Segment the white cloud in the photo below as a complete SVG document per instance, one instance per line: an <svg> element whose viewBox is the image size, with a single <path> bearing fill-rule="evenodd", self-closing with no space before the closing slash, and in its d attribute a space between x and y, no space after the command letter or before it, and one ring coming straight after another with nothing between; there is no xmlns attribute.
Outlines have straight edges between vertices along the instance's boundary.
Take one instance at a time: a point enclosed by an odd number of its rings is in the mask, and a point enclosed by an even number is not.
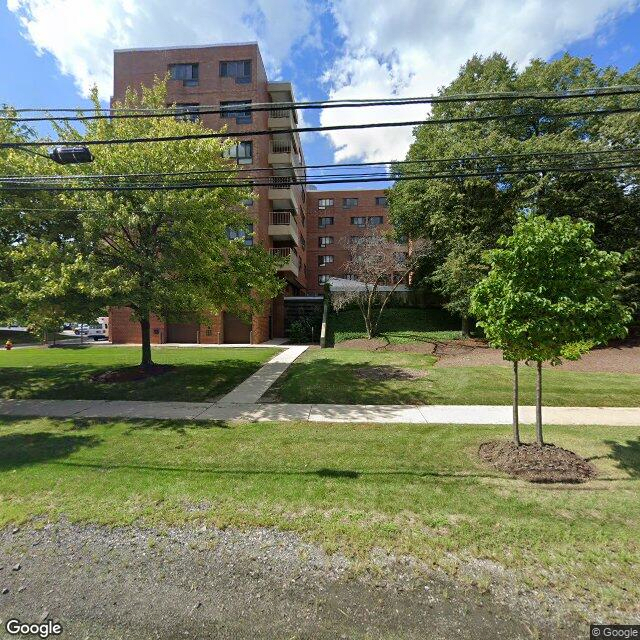
<svg viewBox="0 0 640 640"><path fill-rule="evenodd" d="M372 2L368 0L332 0L332 11L345 44L344 55L335 61L325 75L331 99L420 96L432 94L455 77L461 65L475 53L486 55L499 50L521 66L534 57L546 58L573 42L590 36L625 12L638 7L637 0L449 0L395 0L391 2ZM356 157L371 160L399 159L405 155L412 138L411 128L326 132L334 147L336 162ZM421 119L429 112L424 104L399 108L328 109L321 114L321 125Z"/></svg>
<svg viewBox="0 0 640 640"><path fill-rule="evenodd" d="M310 36L315 32L312 11L307 0L183 0L177 3L173 0L7 0L8 9L18 16L25 36L31 41L40 53L48 52L55 57L62 72L73 77L81 95L86 96L94 83L98 85L101 97L108 98L112 91L113 48L210 44L222 42L260 41L270 75L278 76L280 66L296 43L311 41Z"/></svg>

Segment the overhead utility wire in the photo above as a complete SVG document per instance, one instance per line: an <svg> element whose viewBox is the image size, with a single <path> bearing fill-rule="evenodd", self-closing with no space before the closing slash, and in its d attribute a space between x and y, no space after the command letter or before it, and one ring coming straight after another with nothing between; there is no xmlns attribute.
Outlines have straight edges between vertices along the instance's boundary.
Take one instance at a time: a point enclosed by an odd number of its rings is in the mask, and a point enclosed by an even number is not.
<svg viewBox="0 0 640 640"><path fill-rule="evenodd" d="M0 148L11 148L49 146L58 145L62 146L85 145L113 145L158 142L173 142L193 140L224 138L228 139L287 133L298 133L397 127L495 121L524 118L560 118L590 116L604 116L627 113L636 113L640 111L640 107L624 107L626 108L584 110L578 111L551 113L526 113L498 114L479 116L448 118L395 122L306 127L273 130L273 129L227 133L214 132L199 134L188 134L176 136L144 137L121 139L83 140L33 141L4 143L0 143Z"/></svg>
<svg viewBox="0 0 640 640"><path fill-rule="evenodd" d="M277 187L273 180L266 181L240 182L199 182L168 184L132 184L83 186L47 185L12 185L3 187L0 192L41 191L61 192L68 191L125 191L148 190L180 190L231 187L236 188L251 188L259 186ZM454 172L427 174L401 175L393 177L394 181L411 180L422 180L476 177L502 177L508 175L519 175L549 173L579 173L631 168L640 168L640 163L620 163L588 167L541 167L526 169L506 169L498 171ZM388 181L390 178L369 177L365 175L348 178L332 179L296 180L292 178L286 182L286 187L311 184L333 184L361 182L375 182Z"/></svg>
<svg viewBox="0 0 640 640"><path fill-rule="evenodd" d="M376 161L352 163L338 163L307 165L297 165L291 168L295 170L328 169L371 167L401 165L455 163L473 163L485 160L520 159L524 160L541 157L557 157L561 158L595 156L618 154L640 154L640 147L632 148L569 152L557 152L553 151L521 153L500 153L488 155L467 156L406 160ZM115 174L81 174L38 176L0 176L0 181L13 180L48 179L96 179L112 177L117 178L159 177L189 175L203 175L237 173L272 172L278 169L272 166L268 167L246 167L233 165L226 169L218 169L170 172Z"/></svg>
<svg viewBox="0 0 640 640"><path fill-rule="evenodd" d="M521 91L412 97L406 98L332 100L316 101L255 103L239 105L232 105L222 108L218 105L197 105L171 106L163 109L153 108L81 108L8 108L0 109L0 113L34 113L43 112L50 115L40 117L34 116L22 117L11 116L2 118L13 122L28 122L56 120L64 121L146 117L170 117L190 112L201 114L220 114L232 112L234 107L242 107L242 111L269 111L301 109L355 108L377 106L401 106L417 104L502 101L525 99L537 100L589 98L640 94L640 85L615 85L607 87L597 87L551 92ZM52 116L53 113L64 113L95 112L104 111L109 113L78 116Z"/></svg>

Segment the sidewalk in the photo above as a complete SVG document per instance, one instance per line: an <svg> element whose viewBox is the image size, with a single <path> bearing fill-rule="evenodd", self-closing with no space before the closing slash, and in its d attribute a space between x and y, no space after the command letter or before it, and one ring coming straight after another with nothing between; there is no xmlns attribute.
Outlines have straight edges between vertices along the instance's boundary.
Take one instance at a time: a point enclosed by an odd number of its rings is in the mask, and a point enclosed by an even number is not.
<svg viewBox="0 0 640 640"><path fill-rule="evenodd" d="M225 404L214 403L84 400L0 400L0 416L84 418L166 419L207 421L212 420L251 422L262 421L361 422L377 423L486 424L511 425L511 406L471 405L339 405L321 404L257 404L253 403ZM547 424L573 425L640 426L640 408L604 407L543 407L543 419ZM535 407L525 406L520 408L521 424L533 424L535 420Z"/></svg>

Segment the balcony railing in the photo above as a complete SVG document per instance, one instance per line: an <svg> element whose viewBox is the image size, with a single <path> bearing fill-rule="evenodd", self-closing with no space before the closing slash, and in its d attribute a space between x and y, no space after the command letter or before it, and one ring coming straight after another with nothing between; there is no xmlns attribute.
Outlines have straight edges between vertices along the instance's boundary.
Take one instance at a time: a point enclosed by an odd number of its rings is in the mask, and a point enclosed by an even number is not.
<svg viewBox="0 0 640 640"><path fill-rule="evenodd" d="M290 176L274 176L271 178L272 182L272 188L277 189L287 189L291 188L293 180Z"/></svg>
<svg viewBox="0 0 640 640"><path fill-rule="evenodd" d="M281 108L274 108L269 110L269 117L274 118L288 118L291 113L291 109Z"/></svg>
<svg viewBox="0 0 640 640"><path fill-rule="evenodd" d="M279 141L273 140L271 143L271 153L276 154L289 154L294 152L294 148L290 141Z"/></svg>
<svg viewBox="0 0 640 640"><path fill-rule="evenodd" d="M284 258L289 258L293 259L296 264L298 261L298 255L296 249L293 247L281 247L279 248L271 248L270 251L271 255L272 255Z"/></svg>
<svg viewBox="0 0 640 640"><path fill-rule="evenodd" d="M295 212L293 211L272 211L270 217L270 225L289 225Z"/></svg>

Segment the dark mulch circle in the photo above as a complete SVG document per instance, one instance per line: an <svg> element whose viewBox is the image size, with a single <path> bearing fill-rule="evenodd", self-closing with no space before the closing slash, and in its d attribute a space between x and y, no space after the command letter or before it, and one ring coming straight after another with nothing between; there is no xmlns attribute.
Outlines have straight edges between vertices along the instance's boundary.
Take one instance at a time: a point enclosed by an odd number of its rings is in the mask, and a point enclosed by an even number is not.
<svg viewBox="0 0 640 640"><path fill-rule="evenodd" d="M553 445L523 444L517 447L513 442L505 441L491 441L480 444L479 454L482 459L501 471L505 472L512 476L538 483L581 483L597 476L597 470L591 463L573 452Z"/></svg>
<svg viewBox="0 0 640 640"><path fill-rule="evenodd" d="M93 382L104 383L113 383L137 381L166 374L176 369L174 365L154 365L152 367L144 369L139 366L129 367L103 372L90 377Z"/></svg>

